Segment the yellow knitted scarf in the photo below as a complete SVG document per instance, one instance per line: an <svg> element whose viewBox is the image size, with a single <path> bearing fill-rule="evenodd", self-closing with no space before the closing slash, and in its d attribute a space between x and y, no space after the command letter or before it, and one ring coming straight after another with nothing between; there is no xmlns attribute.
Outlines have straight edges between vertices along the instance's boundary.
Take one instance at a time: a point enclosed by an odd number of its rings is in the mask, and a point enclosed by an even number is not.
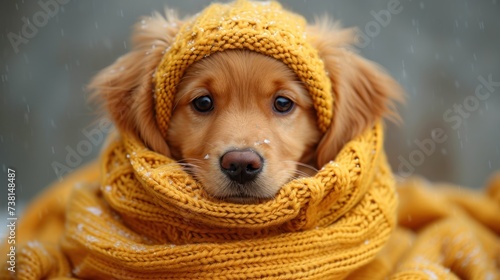
<svg viewBox="0 0 500 280"><path fill-rule="evenodd" d="M500 173L492 179L485 193L447 186L433 187L423 180L410 179L398 188L399 206L396 230L387 238L393 226L394 196L383 153L380 148L380 128L376 127L347 145L336 160L337 164L331 163L314 178L306 178L289 183L274 200L257 205L236 205L215 203L197 187L175 189L180 182L193 183L192 179L169 160L145 149L133 138L111 144L100 162L105 177L100 176L97 164L83 168L49 189L32 203L22 218L17 233L15 273L9 272L10 264L3 261L0 279L302 279L368 279L372 280L439 279L500 279ZM312 182L326 175L327 191ZM4 256L11 246L6 243L0 250ZM221 227L203 218L208 216L212 221L223 222ZM98 181L113 183L99 187ZM159 177L168 181L153 183ZM238 224L252 220L252 225ZM129 188L136 183L138 188Z"/></svg>
<svg viewBox="0 0 500 280"><path fill-rule="evenodd" d="M395 224L395 211L396 203L393 180L382 149L382 128L378 125L346 145L335 161L328 164L314 177L297 179L285 185L274 199L256 204L242 205L216 201L205 194L202 187L172 160L149 150L138 139L128 136L111 144L102 157L102 179L100 188L80 188L73 194L67 214L66 228L61 245L74 267L73 272L77 277L96 279L208 279L212 278L331 279L340 278L369 262L386 242Z"/></svg>

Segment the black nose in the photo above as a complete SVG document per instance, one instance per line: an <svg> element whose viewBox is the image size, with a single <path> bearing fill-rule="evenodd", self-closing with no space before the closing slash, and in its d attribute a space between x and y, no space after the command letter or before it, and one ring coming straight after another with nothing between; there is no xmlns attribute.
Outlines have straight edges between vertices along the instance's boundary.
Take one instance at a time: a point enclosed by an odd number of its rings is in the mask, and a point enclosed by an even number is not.
<svg viewBox="0 0 500 280"><path fill-rule="evenodd" d="M220 161L220 165L223 172L233 181L243 184L247 182L252 181L261 172L263 165L263 160L261 156L253 150L233 150L228 152L227 152L221 157Z"/></svg>

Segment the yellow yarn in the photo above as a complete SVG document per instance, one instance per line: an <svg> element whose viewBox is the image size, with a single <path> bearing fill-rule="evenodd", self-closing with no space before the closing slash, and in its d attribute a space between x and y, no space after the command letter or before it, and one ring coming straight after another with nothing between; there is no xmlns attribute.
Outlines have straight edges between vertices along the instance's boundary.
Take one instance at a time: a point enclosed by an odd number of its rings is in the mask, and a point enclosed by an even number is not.
<svg viewBox="0 0 500 280"><path fill-rule="evenodd" d="M376 125L346 145L334 162L327 164L316 176L294 180L283 186L274 199L256 204L245 205L217 201L205 194L204 189L172 159L149 150L137 139L128 135L112 143L104 152L100 162L102 173L100 184L77 187L69 200L64 231L60 243L61 249L71 263L73 276L88 279L235 279L340 279L369 262L385 244L395 226L395 214L396 202L393 179L382 148L383 136L381 125ZM64 263L57 262L49 272L59 271L67 273L68 269L57 268ZM41 262L33 262L35 267L22 271L32 273L40 271L34 268ZM32 256L37 248L28 249Z"/></svg>
<svg viewBox="0 0 500 280"><path fill-rule="evenodd" d="M166 53L157 69L154 77L156 100L156 119L163 136L167 136L167 129L172 111L173 101L177 86L186 69L195 62L216 52L232 49L246 49L270 56L281 61L294 71L307 88L312 97L317 114L318 127L325 133L331 122L333 113L333 98L331 92L331 84L324 69L324 65L317 52L307 41L305 30L306 22L303 17L285 10L276 2L253 2L240 0L230 4L212 4L189 22L183 25L170 48Z"/></svg>
<svg viewBox="0 0 500 280"><path fill-rule="evenodd" d="M381 126L377 125L346 145L334 162L326 165L317 176L295 180L284 186L275 199L255 205L240 205L214 201L204 193L202 188L172 160L148 150L137 139L127 136L111 144L100 159L101 175L97 174L98 166L94 164L77 172L49 189L28 208L18 228L17 249L17 275L9 273L6 261L0 271L0 279L371 279L499 279L500 263L500 174L491 181L486 195L457 188L431 188L425 181L414 179L408 181L397 189L400 198L397 227L395 231L395 200L392 177L383 153ZM5 257L6 244L1 251Z"/></svg>

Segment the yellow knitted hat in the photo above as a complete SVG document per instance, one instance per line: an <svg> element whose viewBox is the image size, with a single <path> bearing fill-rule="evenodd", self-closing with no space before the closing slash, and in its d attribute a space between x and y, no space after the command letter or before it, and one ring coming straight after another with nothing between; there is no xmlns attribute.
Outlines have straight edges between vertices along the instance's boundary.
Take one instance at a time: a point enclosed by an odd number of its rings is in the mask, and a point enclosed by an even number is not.
<svg viewBox="0 0 500 280"><path fill-rule="evenodd" d="M331 87L330 82L324 69L324 65L317 52L307 41L305 30L306 21L303 17L285 10L277 2L255 2L241 0L228 4L212 4L191 20L182 26L171 47L166 53L157 69L154 79L156 96L156 119L162 133L166 136L177 86L186 69L195 62L216 52L233 49L246 49L270 56L284 63L291 68L305 85L312 97L314 106L317 113L317 123L321 131L325 132L331 123L332 117L333 98L330 92Z"/></svg>

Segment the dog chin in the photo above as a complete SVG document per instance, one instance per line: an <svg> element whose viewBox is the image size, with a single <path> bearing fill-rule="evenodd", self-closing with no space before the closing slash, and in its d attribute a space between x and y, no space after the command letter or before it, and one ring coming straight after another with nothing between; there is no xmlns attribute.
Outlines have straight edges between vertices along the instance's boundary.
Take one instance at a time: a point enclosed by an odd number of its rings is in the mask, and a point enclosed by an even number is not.
<svg viewBox="0 0 500 280"><path fill-rule="evenodd" d="M257 204L270 199L271 198L264 198L247 196L241 195L243 196L234 196L218 198L220 199L227 202L238 204Z"/></svg>
<svg viewBox="0 0 500 280"><path fill-rule="evenodd" d="M216 193L212 194L212 196L222 201L239 204L257 204L274 198L276 193L270 193L263 190L262 186L257 185L250 183L241 185L239 183L237 186L233 185L233 189L231 191L224 193Z"/></svg>

